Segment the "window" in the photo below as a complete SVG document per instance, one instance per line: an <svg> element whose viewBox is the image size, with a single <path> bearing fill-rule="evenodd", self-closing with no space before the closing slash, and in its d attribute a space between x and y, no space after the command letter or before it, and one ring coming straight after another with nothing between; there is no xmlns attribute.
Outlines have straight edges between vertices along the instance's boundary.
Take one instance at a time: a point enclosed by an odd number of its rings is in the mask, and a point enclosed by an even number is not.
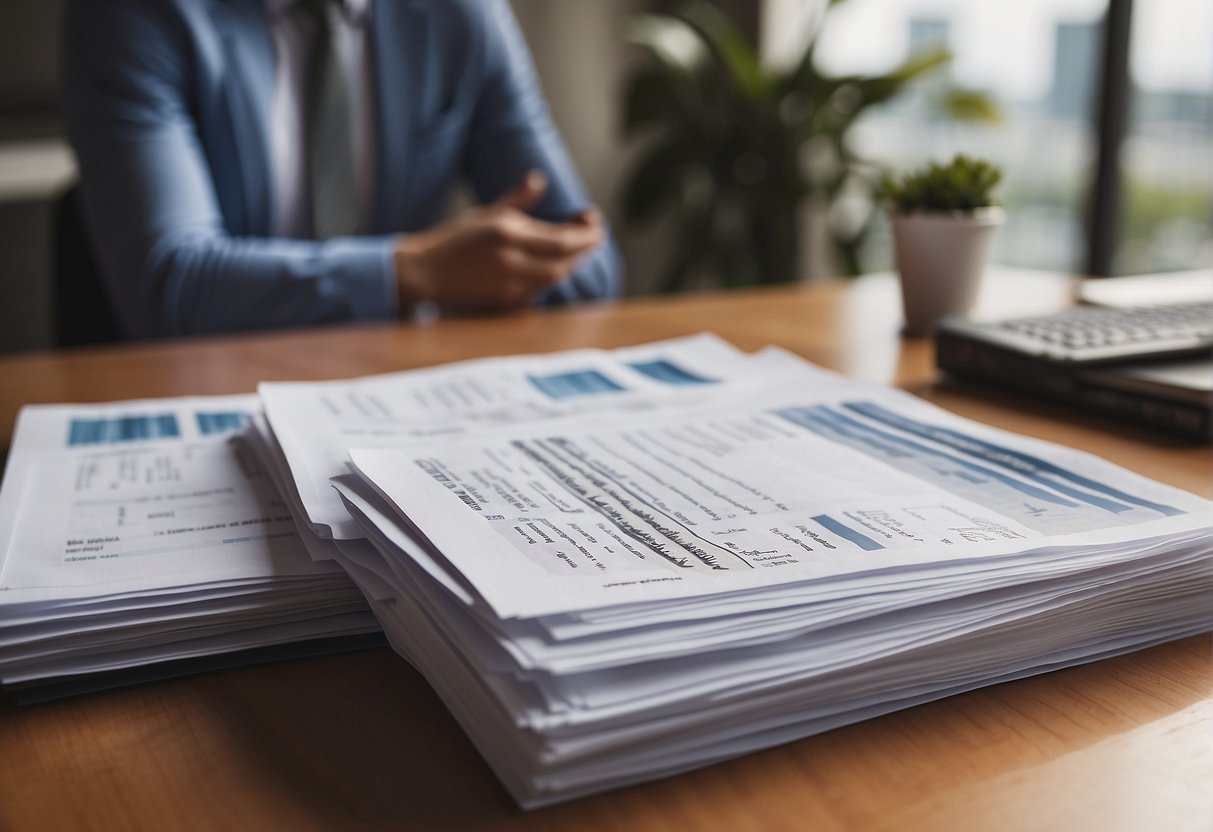
<svg viewBox="0 0 1213 832"><path fill-rule="evenodd" d="M1005 169L999 196L1009 213L997 239L993 258L1005 264L1068 271L1083 271L1089 262L1088 209L1097 170L1099 138L1095 127L1102 91L1101 69L1108 0L1020 0L1014 3L935 0L851 0L831 10L819 48L820 63L833 72L874 73L892 68L914 52L939 45L955 55L949 69L919 84L913 93L865 117L854 133L855 149L870 160L900 171L962 152L991 159ZM1153 0L1136 4L1132 22L1130 122L1123 150L1122 213L1113 269L1120 274L1209 266L1213 258L1213 6L1206 0ZM1000 104L1005 120L996 126L950 121L940 107L943 91L956 85L986 91ZM886 268L891 264L891 246L883 224L874 229L861 258L866 270ZM787 16L794 4L774 3L775 10Z"/></svg>
<svg viewBox="0 0 1213 832"><path fill-rule="evenodd" d="M1121 157L1124 171L1124 196L1120 235L1112 268L1119 275L1208 267L1213 264L1213 4L1205 0L1151 0L1134 4L1129 57L1130 82L1129 121Z"/></svg>

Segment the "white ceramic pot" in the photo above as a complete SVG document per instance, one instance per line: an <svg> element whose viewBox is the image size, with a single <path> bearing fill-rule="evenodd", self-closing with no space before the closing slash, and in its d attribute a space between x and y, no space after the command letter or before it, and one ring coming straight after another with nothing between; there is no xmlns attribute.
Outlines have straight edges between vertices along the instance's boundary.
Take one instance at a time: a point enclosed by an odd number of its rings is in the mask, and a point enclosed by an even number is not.
<svg viewBox="0 0 1213 832"><path fill-rule="evenodd" d="M950 315L964 315L971 311L977 296L993 233L1006 217L1001 207L985 207L972 212L916 212L909 214L892 213L890 218L894 237L905 319L904 334L911 336L926 335L940 318Z"/></svg>

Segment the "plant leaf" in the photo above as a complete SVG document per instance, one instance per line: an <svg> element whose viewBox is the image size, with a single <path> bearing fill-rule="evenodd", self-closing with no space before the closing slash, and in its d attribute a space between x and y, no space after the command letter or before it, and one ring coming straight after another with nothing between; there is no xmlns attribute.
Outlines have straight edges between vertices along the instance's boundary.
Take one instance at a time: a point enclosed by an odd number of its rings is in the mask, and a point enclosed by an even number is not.
<svg viewBox="0 0 1213 832"><path fill-rule="evenodd" d="M673 293L685 289L699 266L712 255L713 243L710 231L711 221L711 206L705 206L699 210L687 213L683 219L683 229L677 250L666 266L659 289L661 293Z"/></svg>
<svg viewBox="0 0 1213 832"><path fill-rule="evenodd" d="M944 92L937 102L938 108L952 120L993 124L1001 123L1004 119L1003 111L994 97L981 90L954 87Z"/></svg>
<svg viewBox="0 0 1213 832"><path fill-rule="evenodd" d="M951 60L952 56L948 50L940 49L926 52L913 56L898 68L888 74L858 79L855 84L862 94L864 105L872 105L886 102L899 94L906 85L917 77L937 68Z"/></svg>
<svg viewBox="0 0 1213 832"><path fill-rule="evenodd" d="M682 19L668 15L654 14L638 14L632 18L625 36L628 42L646 49L660 62L670 70L692 76L711 59L709 48L695 28Z"/></svg>
<svg viewBox="0 0 1213 832"><path fill-rule="evenodd" d="M699 33L735 85L751 100L770 99L774 81L762 66L754 49L733 23L715 5L705 2L694 2L684 12L685 18Z"/></svg>
<svg viewBox="0 0 1213 832"><path fill-rule="evenodd" d="M698 108L698 95L693 85L689 84L686 78L670 71L662 65L650 65L638 69L631 77L625 87L623 130L625 135L632 135L643 128L658 122L684 119Z"/></svg>
<svg viewBox="0 0 1213 832"><path fill-rule="evenodd" d="M680 193L680 184L690 160L687 143L680 139L672 139L657 145L633 167L624 185L622 199L624 221L635 224L643 223L652 217L664 206Z"/></svg>
<svg viewBox="0 0 1213 832"><path fill-rule="evenodd" d="M904 82L949 62L953 56L951 52L943 47L924 51L910 56L904 63L889 76L904 83Z"/></svg>

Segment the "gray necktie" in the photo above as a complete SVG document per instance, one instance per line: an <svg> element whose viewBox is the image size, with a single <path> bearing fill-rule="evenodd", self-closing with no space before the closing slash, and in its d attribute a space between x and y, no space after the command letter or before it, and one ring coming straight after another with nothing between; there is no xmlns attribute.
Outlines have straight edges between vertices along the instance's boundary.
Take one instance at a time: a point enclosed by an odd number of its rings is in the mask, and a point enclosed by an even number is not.
<svg viewBox="0 0 1213 832"><path fill-rule="evenodd" d="M355 169L352 123L352 94L350 81L340 48L341 0L302 0L301 5L316 19L317 31L306 81L306 102L308 170L310 176L313 234L318 239L355 234L360 230L359 205Z"/></svg>

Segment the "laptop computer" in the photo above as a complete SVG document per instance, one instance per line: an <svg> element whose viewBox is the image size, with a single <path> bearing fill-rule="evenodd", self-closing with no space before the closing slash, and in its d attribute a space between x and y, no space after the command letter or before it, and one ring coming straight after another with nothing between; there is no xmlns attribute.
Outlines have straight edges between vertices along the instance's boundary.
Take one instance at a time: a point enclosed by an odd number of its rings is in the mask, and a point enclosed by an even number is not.
<svg viewBox="0 0 1213 832"><path fill-rule="evenodd" d="M1041 396L1206 443L1213 439L1213 300L1128 307L1080 306L1051 315L987 322L948 318L939 324L935 334L937 366L954 376Z"/></svg>

